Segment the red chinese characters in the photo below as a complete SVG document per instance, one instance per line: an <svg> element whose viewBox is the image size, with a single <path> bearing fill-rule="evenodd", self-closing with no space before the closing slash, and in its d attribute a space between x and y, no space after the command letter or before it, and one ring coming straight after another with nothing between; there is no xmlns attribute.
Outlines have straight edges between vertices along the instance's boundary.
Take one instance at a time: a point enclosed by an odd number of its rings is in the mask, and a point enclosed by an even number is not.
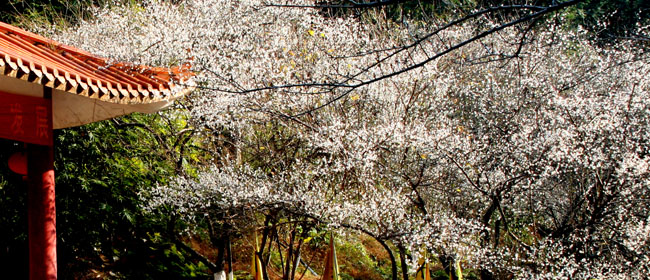
<svg viewBox="0 0 650 280"><path fill-rule="evenodd" d="M52 136L52 104L50 99L18 95L0 92L0 137L3 138L41 145L52 145L53 141Z"/></svg>

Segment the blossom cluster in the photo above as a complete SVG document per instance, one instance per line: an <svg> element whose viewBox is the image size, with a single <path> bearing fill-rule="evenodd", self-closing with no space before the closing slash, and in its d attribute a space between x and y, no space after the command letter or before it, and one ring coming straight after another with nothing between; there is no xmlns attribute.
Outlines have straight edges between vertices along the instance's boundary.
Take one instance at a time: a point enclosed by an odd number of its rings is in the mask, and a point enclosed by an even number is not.
<svg viewBox="0 0 650 280"><path fill-rule="evenodd" d="M650 273L649 211L650 207L650 67L648 54L624 49L603 49L589 44L580 32L570 32L558 27L532 31L516 26L475 41L432 61L432 57L473 37L482 26L498 24L480 19L435 32L437 26L424 24L417 27L418 34L434 34L428 37L414 36L412 31L391 22L374 26L355 19L322 17L316 10L269 7L260 1L188 0L176 5L159 1L98 11L98 19L61 34L59 40L120 60L151 64L172 64L191 60L198 87L189 102L194 125L206 129L205 140L215 131L227 131L238 154L201 172L197 178L179 178L170 186L158 186L147 195L150 208L171 205L187 220L215 209L288 209L336 227L359 229L408 248L414 254L423 249L456 257L465 265L522 278L633 278ZM289 139L280 147L279 139Z"/></svg>

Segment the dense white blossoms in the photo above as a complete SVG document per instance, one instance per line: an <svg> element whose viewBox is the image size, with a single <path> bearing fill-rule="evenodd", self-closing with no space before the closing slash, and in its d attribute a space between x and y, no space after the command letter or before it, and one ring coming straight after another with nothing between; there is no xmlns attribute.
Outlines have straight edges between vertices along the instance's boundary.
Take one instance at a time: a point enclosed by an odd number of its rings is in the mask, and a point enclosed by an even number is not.
<svg viewBox="0 0 650 280"><path fill-rule="evenodd" d="M415 253L422 248L461 260L462 265L523 278L637 278L650 273L650 209L650 67L647 53L605 50L589 45L583 37L559 29L528 33L524 41L515 27L479 40L409 72L366 83L414 65L474 35L479 26L477 21L447 29L412 48L400 48L416 40L408 31L388 21L380 27L362 24L353 19L324 18L312 10L266 7L259 1L185 1L177 6L153 1L141 7L120 7L99 12L97 20L60 35L59 40L117 59L149 64L171 64L191 60L199 88L191 98L194 125L229 133L238 155L200 173L197 178L179 178L169 186L159 186L148 195L150 208L171 204L186 219L217 209L256 209L283 208L338 227L358 229L405 246ZM291 148L275 147L278 137L291 139ZM418 26L418 34L428 34L434 27ZM278 161L261 164L265 156Z"/></svg>

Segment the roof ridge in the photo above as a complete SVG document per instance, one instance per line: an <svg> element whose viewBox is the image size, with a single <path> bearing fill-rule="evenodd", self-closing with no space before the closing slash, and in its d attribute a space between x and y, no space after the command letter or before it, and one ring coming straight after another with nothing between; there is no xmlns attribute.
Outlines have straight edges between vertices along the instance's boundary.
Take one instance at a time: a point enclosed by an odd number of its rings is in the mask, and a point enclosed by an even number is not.
<svg viewBox="0 0 650 280"><path fill-rule="evenodd" d="M0 30L1 30L32 39L36 42L41 43L47 46L54 46L60 49L70 52L76 53L85 56L92 57L98 59L106 60L106 59L75 47L64 44L37 34L11 25L0 21Z"/></svg>

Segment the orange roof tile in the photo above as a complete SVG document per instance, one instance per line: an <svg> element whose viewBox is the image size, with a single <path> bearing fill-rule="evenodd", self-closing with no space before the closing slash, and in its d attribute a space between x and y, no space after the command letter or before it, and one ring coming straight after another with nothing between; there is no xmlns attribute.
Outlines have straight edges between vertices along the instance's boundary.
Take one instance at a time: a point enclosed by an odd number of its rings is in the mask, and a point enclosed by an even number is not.
<svg viewBox="0 0 650 280"><path fill-rule="evenodd" d="M56 89L91 98L115 103L141 104L176 98L188 91L174 84L189 79L192 74L189 70L189 65L170 68L159 68L133 65L125 63L108 63L108 59L99 57L79 49L58 43L54 41L10 25L0 22L0 75L10 76Z"/></svg>

